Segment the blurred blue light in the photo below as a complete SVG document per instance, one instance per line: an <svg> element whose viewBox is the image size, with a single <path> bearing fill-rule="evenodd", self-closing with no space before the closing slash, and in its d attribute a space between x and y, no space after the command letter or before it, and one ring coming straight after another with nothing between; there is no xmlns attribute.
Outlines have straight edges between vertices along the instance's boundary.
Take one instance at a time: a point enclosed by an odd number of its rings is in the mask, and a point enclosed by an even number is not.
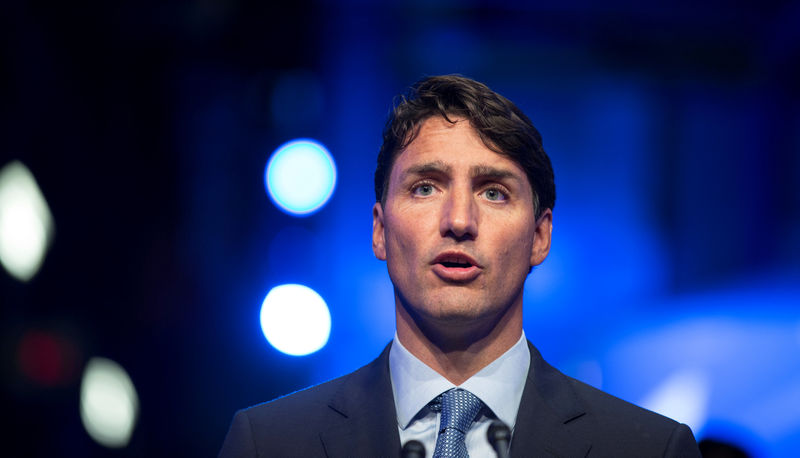
<svg viewBox="0 0 800 458"><path fill-rule="evenodd" d="M330 198L334 190L336 182L336 167L332 157L326 148L316 141L308 139L300 139L284 143L273 153L267 165L265 173L265 182L269 196L278 207L287 213L297 216L304 216L309 215L320 209Z"/></svg>
<svg viewBox="0 0 800 458"><path fill-rule="evenodd" d="M327 305L321 296L313 290L305 286L297 284L284 284L271 289L264 300L260 312L260 321L263 333L267 340L273 347L282 352L294 356L304 356L321 349L327 342L330 334L331 322L331 316Z"/></svg>
<svg viewBox="0 0 800 458"><path fill-rule="evenodd" d="M655 388L641 401L640 406L686 424L694 431L700 431L705 425L708 418L711 394L711 376L703 370L693 369L684 369L674 373Z"/></svg>

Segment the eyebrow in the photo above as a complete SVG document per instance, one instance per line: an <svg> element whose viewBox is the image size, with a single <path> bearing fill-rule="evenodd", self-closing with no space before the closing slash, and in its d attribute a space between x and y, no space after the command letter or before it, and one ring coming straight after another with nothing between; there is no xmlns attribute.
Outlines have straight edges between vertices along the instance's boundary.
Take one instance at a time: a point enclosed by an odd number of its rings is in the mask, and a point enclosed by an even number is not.
<svg viewBox="0 0 800 458"><path fill-rule="evenodd" d="M416 165L410 167L405 171L404 175L423 175L433 173L440 173L447 174L452 171L452 167L442 161L435 161Z"/></svg>
<svg viewBox="0 0 800 458"><path fill-rule="evenodd" d="M486 164L480 164L470 167L470 176L472 179L479 178L497 180L512 179L519 180L518 176L510 170L499 168ZM452 170L452 166L442 161L439 160L411 166L403 173L405 175L451 174Z"/></svg>
<svg viewBox="0 0 800 458"><path fill-rule="evenodd" d="M503 169L488 165L475 165L470 170L470 174L471 178L487 178L497 180L510 179L518 179L518 176L511 171L506 169Z"/></svg>

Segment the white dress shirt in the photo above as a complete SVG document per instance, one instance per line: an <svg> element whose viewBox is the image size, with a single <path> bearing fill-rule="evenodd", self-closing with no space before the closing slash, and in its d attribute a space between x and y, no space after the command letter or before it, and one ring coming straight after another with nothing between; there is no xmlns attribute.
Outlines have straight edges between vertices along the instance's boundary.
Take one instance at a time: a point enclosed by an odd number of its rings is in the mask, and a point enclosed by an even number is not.
<svg viewBox="0 0 800 458"><path fill-rule="evenodd" d="M485 436L492 419L496 418L504 422L513 431L530 364L530 355L524 331L518 342L497 359L485 367L458 387L468 390L480 399L484 405L468 432L465 441L470 458L492 457L496 456ZM389 356L390 371L401 445L412 439L420 441L424 445L427 457L432 457L439 429L440 414L427 408L428 403L440 394L456 386L410 353L401 343L395 333Z"/></svg>

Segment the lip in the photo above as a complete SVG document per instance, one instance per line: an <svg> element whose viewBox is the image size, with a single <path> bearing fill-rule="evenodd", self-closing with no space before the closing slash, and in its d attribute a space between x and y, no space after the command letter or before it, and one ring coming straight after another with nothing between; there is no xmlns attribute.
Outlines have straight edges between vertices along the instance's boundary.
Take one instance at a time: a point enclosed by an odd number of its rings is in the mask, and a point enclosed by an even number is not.
<svg viewBox="0 0 800 458"><path fill-rule="evenodd" d="M480 275L482 268L472 257L462 252L456 251L447 251L437 255L431 263L433 272L443 280L450 282L460 282L460 283L472 281ZM466 263L471 265L468 267L449 267L444 265L443 262Z"/></svg>

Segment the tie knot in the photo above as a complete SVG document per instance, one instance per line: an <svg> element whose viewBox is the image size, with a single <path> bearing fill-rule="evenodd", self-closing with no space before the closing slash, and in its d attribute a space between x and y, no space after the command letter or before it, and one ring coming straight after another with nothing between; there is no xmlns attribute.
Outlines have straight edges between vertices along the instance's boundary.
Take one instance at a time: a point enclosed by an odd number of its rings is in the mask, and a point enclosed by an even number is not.
<svg viewBox="0 0 800 458"><path fill-rule="evenodd" d="M455 428L465 435L483 405L482 401L469 391L459 388L454 388L441 394L441 414L440 429L451 428Z"/></svg>

